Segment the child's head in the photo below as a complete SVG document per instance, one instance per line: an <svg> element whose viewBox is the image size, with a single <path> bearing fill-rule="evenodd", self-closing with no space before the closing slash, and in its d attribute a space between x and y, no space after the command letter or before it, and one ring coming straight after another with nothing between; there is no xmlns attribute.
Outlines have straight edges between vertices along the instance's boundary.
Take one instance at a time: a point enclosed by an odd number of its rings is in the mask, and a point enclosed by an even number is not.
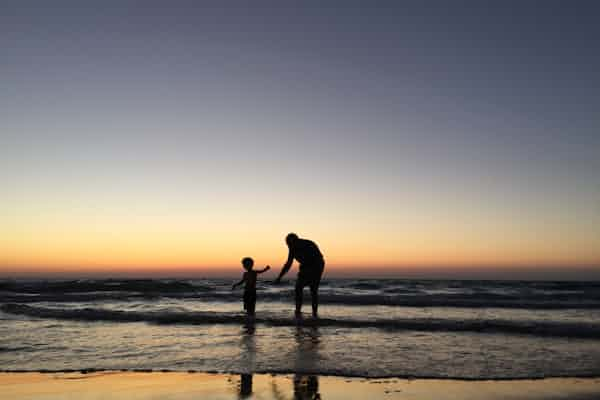
<svg viewBox="0 0 600 400"><path fill-rule="evenodd" d="M253 259L249 257L246 257L242 259L242 264L244 268L244 269L248 270L248 271L252 269L254 263Z"/></svg>

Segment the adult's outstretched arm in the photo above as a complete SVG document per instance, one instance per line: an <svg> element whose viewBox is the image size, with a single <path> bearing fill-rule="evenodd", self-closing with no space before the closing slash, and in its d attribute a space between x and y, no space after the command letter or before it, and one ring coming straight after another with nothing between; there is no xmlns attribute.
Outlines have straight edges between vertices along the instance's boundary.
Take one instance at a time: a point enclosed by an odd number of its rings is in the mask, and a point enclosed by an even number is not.
<svg viewBox="0 0 600 400"><path fill-rule="evenodd" d="M292 265L294 259L292 250L290 249L289 251L288 258L283 267L279 275L275 281L276 283L280 282L282 277L288 272Z"/></svg>

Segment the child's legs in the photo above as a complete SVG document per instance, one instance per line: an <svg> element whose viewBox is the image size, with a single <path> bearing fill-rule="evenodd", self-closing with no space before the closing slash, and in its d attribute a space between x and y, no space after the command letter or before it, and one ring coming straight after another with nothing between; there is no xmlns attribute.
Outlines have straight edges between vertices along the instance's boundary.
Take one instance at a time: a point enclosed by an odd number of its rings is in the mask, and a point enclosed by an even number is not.
<svg viewBox="0 0 600 400"><path fill-rule="evenodd" d="M247 314L251 316L255 315L255 307L256 303L254 298L254 301L248 303L246 310Z"/></svg>
<svg viewBox="0 0 600 400"><path fill-rule="evenodd" d="M249 315L253 315L255 314L256 294L255 292L245 292L244 295L244 310L245 308L247 314Z"/></svg>

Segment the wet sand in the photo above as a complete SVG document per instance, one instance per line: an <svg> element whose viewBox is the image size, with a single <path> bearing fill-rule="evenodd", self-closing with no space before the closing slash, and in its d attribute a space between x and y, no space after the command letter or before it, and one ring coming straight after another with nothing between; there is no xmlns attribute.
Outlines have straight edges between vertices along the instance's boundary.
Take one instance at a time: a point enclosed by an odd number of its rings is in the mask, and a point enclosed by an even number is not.
<svg viewBox="0 0 600 400"><path fill-rule="evenodd" d="M375 379L290 375L270 375L262 374L248 375L160 372L98 372L88 373L0 373L0 397L4 399L20 400L29 399L80 399L84 400L101 399L151 399L155 400L212 399L321 399L325 400L340 399L461 399L465 400L474 399L562 399L591 400L600 398L600 378L557 378L536 380L474 381L423 379Z"/></svg>

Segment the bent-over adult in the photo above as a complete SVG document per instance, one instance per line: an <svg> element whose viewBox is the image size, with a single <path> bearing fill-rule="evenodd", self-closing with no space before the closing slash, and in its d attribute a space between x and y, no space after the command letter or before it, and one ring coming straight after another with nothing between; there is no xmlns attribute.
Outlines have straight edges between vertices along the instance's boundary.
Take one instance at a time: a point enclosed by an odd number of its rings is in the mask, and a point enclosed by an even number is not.
<svg viewBox="0 0 600 400"><path fill-rule="evenodd" d="M276 283L280 282L282 277L288 272L291 267L294 260L299 261L299 271L297 277L295 288L295 295L296 307L295 312L297 317L301 316L301 311L303 300L303 290L307 285L310 289L312 304L312 309L313 317L317 317L319 304L318 291L325 264L323 256L317 245L313 241L299 238L295 233L289 233L286 237L286 242L289 249L288 257L278 277L275 281Z"/></svg>

